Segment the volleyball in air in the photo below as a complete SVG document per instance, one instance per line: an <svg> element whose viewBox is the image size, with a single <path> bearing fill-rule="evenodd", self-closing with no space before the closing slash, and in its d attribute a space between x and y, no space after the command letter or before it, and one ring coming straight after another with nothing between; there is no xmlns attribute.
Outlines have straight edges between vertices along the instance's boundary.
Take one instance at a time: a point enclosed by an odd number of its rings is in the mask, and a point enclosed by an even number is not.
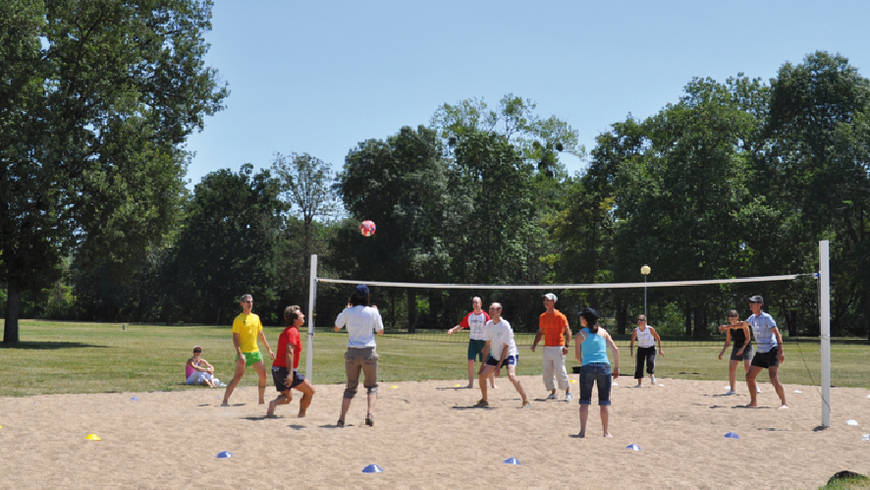
<svg viewBox="0 0 870 490"><path fill-rule="evenodd" d="M361 234L366 237L369 237L375 234L376 228L376 223L370 220L364 220L360 225L359 229Z"/></svg>

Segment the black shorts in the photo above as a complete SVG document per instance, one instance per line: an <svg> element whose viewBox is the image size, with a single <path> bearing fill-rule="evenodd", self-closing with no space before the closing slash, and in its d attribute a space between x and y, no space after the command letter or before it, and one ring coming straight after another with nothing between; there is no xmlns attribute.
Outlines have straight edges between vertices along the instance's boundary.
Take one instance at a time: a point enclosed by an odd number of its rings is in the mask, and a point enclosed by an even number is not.
<svg viewBox="0 0 870 490"><path fill-rule="evenodd" d="M769 351L765 353L756 353L752 360L751 365L760 367L765 368L769 368L778 366L778 348L774 348Z"/></svg>
<svg viewBox="0 0 870 490"><path fill-rule="evenodd" d="M273 381L278 392L286 391L291 389L302 383L305 379L303 375L299 374L297 371L293 371L293 379L291 384L289 387L285 385L285 382L289 372L288 368L281 366L272 366L272 373Z"/></svg>
<svg viewBox="0 0 870 490"><path fill-rule="evenodd" d="M753 359L753 349L752 344L747 345L743 352L738 357L737 353L743 345L734 344L731 351L730 360L749 360Z"/></svg>

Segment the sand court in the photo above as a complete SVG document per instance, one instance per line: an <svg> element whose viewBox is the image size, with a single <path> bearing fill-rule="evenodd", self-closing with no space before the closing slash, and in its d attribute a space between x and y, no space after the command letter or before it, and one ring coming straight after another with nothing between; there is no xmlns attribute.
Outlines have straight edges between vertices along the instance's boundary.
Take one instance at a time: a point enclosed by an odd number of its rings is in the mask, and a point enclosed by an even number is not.
<svg viewBox="0 0 870 490"><path fill-rule="evenodd" d="M870 431L870 389L832 388L832 427L817 432L821 414L819 387L785 385L789 408L782 411L770 384L762 383L758 409L739 408L750 400L742 383L736 396L722 396L724 382L659 379L659 385L633 389L630 377L623 377L614 389L610 428L615 438L602 439L594 394L587 439L576 438L579 427L577 402L544 401L545 392L539 376L520 376L532 403L531 409L520 410L520 398L505 377L499 378L487 409L472 408L481 392L457 387L466 380L381 383L374 427L365 427L365 395L358 395L351 407L345 428L336 428L343 385L315 385L317 393L305 419L295 418L300 396L295 393L292 404L278 407L278 419L264 419L266 407L257 404L256 387L241 387L232 395L230 407L219 407L223 390L203 388L176 392L113 393L0 398L0 455L4 468L0 488L93 487L179 488L197 485L205 488L274 487L450 488L487 486L625 488L816 488L841 469L870 474L870 441L861 438ZM383 467L383 473L362 473L370 463ZM97 434L102 440L85 440L88 434ZM233 454L228 458L216 457L223 450ZM728 431L739 435L739 439L723 437ZM507 458L516 458L520 464L504 464ZM640 451L625 449L635 443ZM275 395L270 386L266 400Z"/></svg>

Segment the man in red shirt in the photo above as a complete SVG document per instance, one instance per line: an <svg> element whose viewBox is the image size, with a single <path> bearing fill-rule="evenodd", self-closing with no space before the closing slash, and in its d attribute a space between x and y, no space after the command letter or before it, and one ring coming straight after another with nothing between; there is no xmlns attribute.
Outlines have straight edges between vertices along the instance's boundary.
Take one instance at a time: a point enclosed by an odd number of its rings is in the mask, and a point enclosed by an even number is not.
<svg viewBox="0 0 870 490"><path fill-rule="evenodd" d="M546 311L539 316L539 328L531 348L533 353L542 336L545 340L545 346L542 355L543 370L542 375L546 387L550 392L546 399L556 399L556 390L553 378L555 374L560 389L565 391L565 401L573 400L565 364L565 360L571 338L571 330L566 316L554 307L558 297L552 293L546 293L543 298L543 303Z"/></svg>
<svg viewBox="0 0 870 490"><path fill-rule="evenodd" d="M274 418L277 405L289 404L292 399L292 388L304 393L299 405L298 418L304 417L307 409L310 404L315 391L312 385L297 371L302 349L302 343L298 328L304 324L305 316L299 307L294 305L286 308L284 312L284 321L287 326L279 337L277 354L272 366L272 374L276 389L281 394L270 402L266 417Z"/></svg>

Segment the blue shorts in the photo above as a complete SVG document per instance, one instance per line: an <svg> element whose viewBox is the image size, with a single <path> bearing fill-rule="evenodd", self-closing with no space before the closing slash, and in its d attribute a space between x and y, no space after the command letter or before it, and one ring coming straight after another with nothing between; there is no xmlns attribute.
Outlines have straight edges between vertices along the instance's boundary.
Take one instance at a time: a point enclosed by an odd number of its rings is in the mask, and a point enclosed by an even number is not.
<svg viewBox="0 0 870 490"><path fill-rule="evenodd" d="M598 386L598 400L600 406L607 406L611 405L610 396L612 381L612 371L609 363L599 362L581 366L580 373L580 395L579 404L584 405L590 405L591 401L593 384L597 382Z"/></svg>
<svg viewBox="0 0 870 490"><path fill-rule="evenodd" d="M273 381L278 392L283 392L295 387L300 384L305 380L304 376L300 374L296 371L292 371L292 382L289 387L285 383L287 377L290 372L287 367L279 366L272 366L272 371Z"/></svg>
<svg viewBox="0 0 870 490"><path fill-rule="evenodd" d="M485 340L480 340L470 339L468 344L467 355L467 360L472 361L478 359L483 362L482 352L486 342Z"/></svg>
<svg viewBox="0 0 870 490"><path fill-rule="evenodd" d="M505 358L503 365L517 365L518 361L519 355L510 355ZM498 366L499 361L490 355L485 364L493 366Z"/></svg>

